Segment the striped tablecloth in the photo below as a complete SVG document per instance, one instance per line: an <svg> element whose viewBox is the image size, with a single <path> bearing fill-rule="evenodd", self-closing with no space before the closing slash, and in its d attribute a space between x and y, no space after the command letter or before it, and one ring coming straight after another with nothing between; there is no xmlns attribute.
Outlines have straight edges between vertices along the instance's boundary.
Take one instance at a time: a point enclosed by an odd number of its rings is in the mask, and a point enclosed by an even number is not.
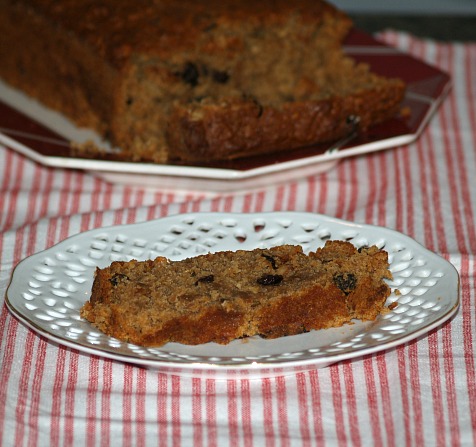
<svg viewBox="0 0 476 447"><path fill-rule="evenodd" d="M3 301L13 268L22 259L79 232L100 226L138 222L178 213L205 211L247 212L285 210L316 212L349 220L385 226L410 235L426 247L453 262L461 277L461 310L450 323L411 342L385 352L286 377L260 379L218 380L173 376L85 354L51 343L29 330L10 315L2 301L0 317L0 445L7 446L279 446L345 445L366 446L471 446L476 444L476 379L475 375L476 295L476 44L444 44L419 40L403 33L385 32L380 38L452 74L454 87L420 139L413 145L344 160L333 171L249 193L204 197L194 193L174 193L136 189L110 184L83 172L46 168L6 148L0 146L0 297Z"/></svg>

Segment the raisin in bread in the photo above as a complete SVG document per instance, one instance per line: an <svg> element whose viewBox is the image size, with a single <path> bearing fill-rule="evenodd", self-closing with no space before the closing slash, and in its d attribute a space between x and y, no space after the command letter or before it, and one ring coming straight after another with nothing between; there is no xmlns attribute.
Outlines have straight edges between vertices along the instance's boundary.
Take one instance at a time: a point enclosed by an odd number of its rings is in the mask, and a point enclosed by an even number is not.
<svg viewBox="0 0 476 447"><path fill-rule="evenodd" d="M159 346L171 341L192 345L210 342L224 344L238 338L258 335L271 338L302 333L307 331L340 326L355 319L373 320L382 312L390 290L384 279L391 278L386 252L375 247L356 249L350 242L330 241L322 248L306 256L299 246L286 245L268 249L262 249L218 252L172 262L163 257L147 261L114 262L107 268L97 269L90 299L81 310L81 316L108 335L143 346Z"/></svg>
<svg viewBox="0 0 476 447"><path fill-rule="evenodd" d="M121 150L113 156L123 160L189 164L237 158L293 149L338 139L349 133L348 116L359 116L362 129L395 115L406 89L402 81L382 77L370 72L366 64L358 64L343 54L342 41L353 25L347 15L321 0L302 0L295 2L284 0L180 0L0 0L2 11L0 15L0 77L83 126L93 129ZM99 149L87 144L78 146L76 155L99 157L107 155Z"/></svg>

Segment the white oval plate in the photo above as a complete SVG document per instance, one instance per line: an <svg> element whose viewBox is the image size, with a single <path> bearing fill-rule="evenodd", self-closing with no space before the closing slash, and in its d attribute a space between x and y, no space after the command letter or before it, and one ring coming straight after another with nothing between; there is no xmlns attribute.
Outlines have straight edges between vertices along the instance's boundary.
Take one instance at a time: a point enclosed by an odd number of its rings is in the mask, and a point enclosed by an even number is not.
<svg viewBox="0 0 476 447"><path fill-rule="evenodd" d="M459 305L459 279L457 271L449 262L429 251L407 236L385 228L358 224L316 214L293 212L246 214L220 213L203 213L176 215L148 222L96 229L73 236L50 248L23 260L15 269L7 293L6 304L10 311L23 323L48 339L83 352L147 367L174 374L220 378L241 377L270 377L323 367L336 362L382 351L412 340L440 325L456 313ZM317 331L270 340L254 337L244 340L236 340L227 345L211 343L195 346L170 343L158 348L146 348L123 342L105 335L79 316L80 309L89 296L96 266L105 267L115 260L148 259L163 256L176 260L216 251L261 248L285 244L301 245L305 251L315 250L329 239L348 240L356 246L376 245L388 252L393 280L388 282L393 291L386 304L396 301L398 305L391 311L371 322L363 323L359 321L344 327Z"/></svg>

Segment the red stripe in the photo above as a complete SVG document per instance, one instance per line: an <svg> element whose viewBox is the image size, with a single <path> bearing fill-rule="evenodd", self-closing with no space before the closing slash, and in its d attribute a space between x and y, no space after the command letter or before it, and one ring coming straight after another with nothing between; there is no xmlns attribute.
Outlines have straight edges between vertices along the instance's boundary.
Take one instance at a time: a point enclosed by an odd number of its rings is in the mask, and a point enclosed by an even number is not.
<svg viewBox="0 0 476 447"><path fill-rule="evenodd" d="M326 173L325 173L320 176L319 181L319 185L320 187L318 200L317 207L317 212L321 214L325 214L326 212L327 205L328 189L328 177Z"/></svg>
<svg viewBox="0 0 476 447"><path fill-rule="evenodd" d="M419 365L418 361L419 357L418 342L413 342L408 345L409 369L409 375L410 379L412 408L413 408L412 415L412 421L414 429L413 431L416 446L424 445L423 431L418 428L423 426L422 407L422 400L420 382L420 378Z"/></svg>
<svg viewBox="0 0 476 447"><path fill-rule="evenodd" d="M40 208L40 216L38 217L43 217L47 216L50 203L52 203L51 196L53 186L54 176L52 170L46 170L46 179L41 203Z"/></svg>
<svg viewBox="0 0 476 447"><path fill-rule="evenodd" d="M227 403L228 419L229 441L229 446L236 446L240 445L238 434L238 419L237 396L237 380L227 380L226 387L227 385Z"/></svg>
<svg viewBox="0 0 476 447"><path fill-rule="evenodd" d="M277 400L277 410L279 429L280 438L282 446L289 446L289 428L288 423L287 404L287 400L286 379L283 377L277 377L275 380L276 384Z"/></svg>
<svg viewBox="0 0 476 447"><path fill-rule="evenodd" d="M241 419L243 435L243 445L246 447L253 447L253 426L252 409L250 383L249 379L240 379L241 400L242 404L241 415Z"/></svg>
<svg viewBox="0 0 476 447"><path fill-rule="evenodd" d="M30 404L30 415L28 421L29 431L29 435L27 443L28 447L35 447L38 443L38 421L40 402L42 394L42 382L44 375L46 352L48 345L46 341L42 338L37 338L35 369L33 377L32 390Z"/></svg>
<svg viewBox="0 0 476 447"><path fill-rule="evenodd" d="M379 413L377 391L374 374L373 361L371 356L366 356L363 360L364 374L366 386L366 390L369 413L370 421L370 429L372 436L373 445L378 446L383 446L382 434L380 428L381 426L379 418Z"/></svg>
<svg viewBox="0 0 476 447"><path fill-rule="evenodd" d="M396 228L402 228L403 231L410 235L415 235L415 206L419 207L422 205L415 200L409 200L415 197L414 185L416 184L421 194L422 184L423 186L422 176L423 166L417 163L418 157L415 153L416 148L413 146L401 148L397 151L396 155L399 155L402 160L401 167L399 170L400 175L403 171L403 176L397 176L397 178L403 178L403 182L400 182L398 189L405 192L398 196L397 203L400 207L406 211L406 227L401 227L397 226ZM417 172L416 182L412 173L412 168L413 164L419 168L414 170ZM397 210L397 215L399 214Z"/></svg>
<svg viewBox="0 0 476 447"><path fill-rule="evenodd" d="M181 423L180 425L181 417L181 407L180 403L181 383L180 377L176 376L171 376L171 404L172 410L171 414L172 432L172 446L179 446L181 443Z"/></svg>
<svg viewBox="0 0 476 447"><path fill-rule="evenodd" d="M216 388L215 390L216 382L212 379L206 379L205 383L206 399L206 408L207 430L207 441L206 445L211 447L217 446L217 436L216 413Z"/></svg>
<svg viewBox="0 0 476 447"><path fill-rule="evenodd" d="M398 362L399 380L401 391L401 398L402 404L401 413L404 423L402 429L404 442L400 444L408 446L412 445L411 438L412 419L410 411L409 399L408 395L409 391L407 384L408 380L406 361L406 352L407 348L406 345L401 345L396 348Z"/></svg>
<svg viewBox="0 0 476 447"><path fill-rule="evenodd" d="M268 378L263 378L261 385L261 390L263 402L263 426L266 446L270 447L275 445L274 429L273 412L273 394L271 388L271 380Z"/></svg>
<svg viewBox="0 0 476 447"><path fill-rule="evenodd" d="M433 220L435 222L437 242L437 247L432 242L428 247L435 247L432 249L446 254L448 250L446 242L445 227L444 228L445 216L442 207L443 201L441 197L440 189L439 185L440 177L437 160L437 151L431 134L428 134L429 146L428 150L429 154L430 174L429 178L432 184L431 194L432 192L432 200L435 216ZM432 240L433 236L428 238Z"/></svg>
<svg viewBox="0 0 476 447"><path fill-rule="evenodd" d="M392 155L394 171L395 185L395 218L395 228L399 230L399 231L403 231L404 229L403 221L406 208L403 203L404 194L402 190L402 182L400 181L401 175L400 157L398 156L400 151L398 149L393 151ZM404 203L408 208L410 200ZM406 197L412 197L408 191Z"/></svg>
<svg viewBox="0 0 476 447"><path fill-rule="evenodd" d="M346 219L351 221L355 220L355 213L358 203L358 199L360 190L359 186L358 169L356 157L352 157L348 162L350 170L349 176L350 178L349 185L350 189L350 197L348 207L347 206Z"/></svg>
<svg viewBox="0 0 476 447"><path fill-rule="evenodd" d="M460 445L461 441L457 400L457 392L455 382L455 376L453 356L452 335L452 327L450 323L441 328L443 340L443 349L446 354L444 357L444 365L446 377L446 383L447 395L446 399L448 411L450 433L452 441L452 445Z"/></svg>
<svg viewBox="0 0 476 447"><path fill-rule="evenodd" d="M379 152L376 156L379 166L379 170L380 178L379 187L377 195L377 201L378 217L377 224L381 226L386 226L387 222L385 206L387 202L388 188L388 177L387 158L384 152Z"/></svg>
<svg viewBox="0 0 476 447"><path fill-rule="evenodd" d="M295 210L297 206L298 185L295 181L290 186L290 190L287 208L289 210Z"/></svg>
<svg viewBox="0 0 476 447"><path fill-rule="evenodd" d="M158 380L157 387L157 410L158 432L158 446L168 445L167 441L168 437L167 431L168 429L167 401L168 389L168 375L159 373L157 379Z"/></svg>
<svg viewBox="0 0 476 447"><path fill-rule="evenodd" d="M97 418L96 408L97 404L96 397L98 389L99 371L99 359L95 356L91 356L89 360L89 370L88 385L86 395L86 410L88 417L86 423L86 439L87 445L94 445L96 437L96 416Z"/></svg>
<svg viewBox="0 0 476 447"><path fill-rule="evenodd" d="M132 409L133 378L133 367L130 365L124 365L123 378L123 391L122 414L122 433L123 441L124 445L133 445L132 440L132 426L133 422Z"/></svg>
<svg viewBox="0 0 476 447"><path fill-rule="evenodd" d="M265 200L265 192L261 191L256 194L256 201L254 209L254 212L259 212L263 211Z"/></svg>
<svg viewBox="0 0 476 447"><path fill-rule="evenodd" d="M193 437L193 445L197 447L203 446L203 434L202 411L202 390L201 388L202 380L198 378L192 378L192 415Z"/></svg>
<svg viewBox="0 0 476 447"><path fill-rule="evenodd" d="M366 158L367 170L368 185L367 200L365 206L365 221L368 223L373 223L374 221L373 217L374 209L374 201L377 196L376 192L378 188L377 187L376 175L375 170L375 156L370 156Z"/></svg>
<svg viewBox="0 0 476 447"><path fill-rule="evenodd" d="M330 371L331 382L332 388L332 400L334 408L335 424L337 440L339 445L343 446L347 445L347 438L343 413L344 411L343 406L343 402L342 391L340 383L340 373L339 375L340 365L338 364L334 364L329 367Z"/></svg>
<svg viewBox="0 0 476 447"><path fill-rule="evenodd" d="M189 194L187 194L186 196L185 194L184 200L181 202L179 210L179 213L186 213L188 212L189 202L193 199L193 195Z"/></svg>
<svg viewBox="0 0 476 447"><path fill-rule="evenodd" d="M393 392L393 384L389 383L388 378L388 374L386 360L387 356L384 354L379 354L375 357L380 383L380 389L382 404L382 411L383 413L382 418L385 426L386 440L385 445L388 447L396 446L395 439L395 421L392 409L392 397L397 394Z"/></svg>
<svg viewBox="0 0 476 447"><path fill-rule="evenodd" d="M41 171L38 165L34 164L34 169L33 176L30 193L28 196L27 213L25 217L25 223L31 223L35 218L35 213L38 201L38 192L41 180Z"/></svg>
<svg viewBox="0 0 476 447"><path fill-rule="evenodd" d="M106 183L105 188L105 193L103 196L103 209L104 209L108 210L113 209L112 202L113 185L111 184Z"/></svg>
<svg viewBox="0 0 476 447"><path fill-rule="evenodd" d="M319 374L317 370L313 370L308 373L309 380L310 384L311 400L311 407L313 416L314 432L314 438L318 445L324 445L324 438L325 440L323 425L322 406L322 402L320 392Z"/></svg>
<svg viewBox="0 0 476 447"><path fill-rule="evenodd" d="M141 368L136 368L137 374L137 385L135 393L136 401L136 410L135 414L136 428L136 440L135 445L138 447L145 446L147 442L146 431L146 426L147 422L146 415L146 398L147 392L146 381L147 373L145 369Z"/></svg>
<svg viewBox="0 0 476 447"><path fill-rule="evenodd" d="M39 196L38 192L41 182L41 175L42 171L37 168L36 169L38 172L34 174L33 186L33 190L34 194L31 195L32 199L29 202L29 206L28 206L30 217L28 220L29 222L33 220L35 216L36 204L39 203ZM33 222L30 226L29 235L28 241L27 256L31 255L35 250L36 241L37 235L37 222ZM44 217L43 210L41 206L38 212L40 217Z"/></svg>
<svg viewBox="0 0 476 447"><path fill-rule="evenodd" d="M338 165L337 170L337 181L338 183L337 200L335 212L335 216L339 218L343 218L344 214L346 194L346 169L347 163L343 162Z"/></svg>
<svg viewBox="0 0 476 447"><path fill-rule="evenodd" d="M421 195L422 197L420 207L421 216L425 224L423 229L424 231L424 245L428 248L435 245L432 240L435 233L435 223L437 219L434 219L431 212L432 204L429 197L435 197L431 187L432 179L434 174L435 164L434 151L431 145L430 133L424 133L417 143L416 148L416 153L420 168L419 174L421 178Z"/></svg>
<svg viewBox="0 0 476 447"><path fill-rule="evenodd" d="M223 197L219 196L217 197L215 197L210 200L210 211L213 212L218 212L220 209L220 205L223 200Z"/></svg>
<svg viewBox="0 0 476 447"><path fill-rule="evenodd" d="M307 179L307 184L306 182L307 188L306 200L305 209L306 211L311 212L315 210L316 202L316 176L312 176Z"/></svg>
<svg viewBox="0 0 476 447"><path fill-rule="evenodd" d="M62 400L63 394L63 388L66 359L66 348L59 348L56 360L56 368L54 369L55 373L52 390L51 407L50 443L51 447L55 447L60 445L60 423L62 416L62 412L63 404Z"/></svg>
<svg viewBox="0 0 476 447"><path fill-rule="evenodd" d="M113 368L113 361L106 359L102 361L102 380L101 403L101 447L108 447L111 445L110 438L110 433L111 429L110 425L111 415L111 395L113 376L112 372Z"/></svg>
<svg viewBox="0 0 476 447"><path fill-rule="evenodd" d="M348 408L348 413L350 429L350 439L353 447L361 446L361 439L359 427L358 408L355 392L355 385L352 364L351 362L343 362L342 368L344 379L344 383L346 391L346 401Z"/></svg>
<svg viewBox="0 0 476 447"><path fill-rule="evenodd" d="M243 197L243 205L242 212L247 213L251 212L252 208L253 194L249 193Z"/></svg>
<svg viewBox="0 0 476 447"><path fill-rule="evenodd" d="M430 332L427 338L429 349L429 362L430 360L429 370L431 382L432 397L433 403L434 431L436 435L437 446L443 447L447 445L445 425L445 419L442 389L442 378L439 359L438 331L436 330Z"/></svg>
<svg viewBox="0 0 476 447"><path fill-rule="evenodd" d="M71 214L79 213L80 209L81 192L83 184L84 175L76 171L72 178L73 183L74 187L69 190L69 194L73 196L72 197Z"/></svg>
<svg viewBox="0 0 476 447"><path fill-rule="evenodd" d="M285 207L284 206L285 188L284 185L279 185L276 190L275 195L273 207L274 210L281 210Z"/></svg>
<svg viewBox="0 0 476 447"><path fill-rule="evenodd" d="M302 442L303 447L307 447L311 445L311 439L309 423L309 411L308 392L305 373L298 373L296 376L297 398L298 407L299 415L299 421L300 435Z"/></svg>
<svg viewBox="0 0 476 447"><path fill-rule="evenodd" d="M64 446L74 446L74 438L75 432L74 421L75 419L76 389L78 374L78 354L76 351L68 350L69 358L68 379L66 384L65 397L65 406L64 429Z"/></svg>

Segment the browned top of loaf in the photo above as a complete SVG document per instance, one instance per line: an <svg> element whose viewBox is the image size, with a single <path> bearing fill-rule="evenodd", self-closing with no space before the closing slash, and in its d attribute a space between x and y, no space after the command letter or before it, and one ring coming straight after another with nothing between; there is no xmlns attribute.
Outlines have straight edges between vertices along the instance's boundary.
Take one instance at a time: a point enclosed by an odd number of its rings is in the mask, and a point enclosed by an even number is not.
<svg viewBox="0 0 476 447"><path fill-rule="evenodd" d="M98 0L14 0L16 6L22 6L41 15L42 11L47 11L47 15L52 23L62 27L86 42L100 55L118 68L122 66L136 53L147 53L152 56L171 57L176 53L187 52L214 53L239 52L244 44L237 36L243 32L233 32L244 27L259 29L260 25L276 27L294 17L299 17L300 25L308 23L317 28L325 21L327 29L322 35L328 34L330 41L340 42L351 27L351 22L343 12L337 10L332 6L319 0L302 0L298 1L280 0L207 0L203 1L185 0Z"/></svg>

